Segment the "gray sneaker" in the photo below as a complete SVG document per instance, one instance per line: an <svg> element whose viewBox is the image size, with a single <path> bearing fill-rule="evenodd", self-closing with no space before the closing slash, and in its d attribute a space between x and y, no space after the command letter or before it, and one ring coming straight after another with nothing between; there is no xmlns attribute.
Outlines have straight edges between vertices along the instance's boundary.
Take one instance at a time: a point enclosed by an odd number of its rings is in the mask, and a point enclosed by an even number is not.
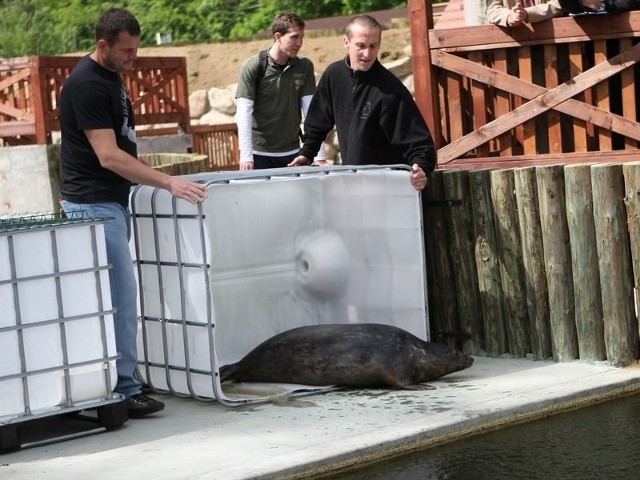
<svg viewBox="0 0 640 480"><path fill-rule="evenodd" d="M125 399L125 403L127 407L129 418L140 418L147 415L158 412L163 410L165 406L163 402L151 398L142 393L140 393L130 396Z"/></svg>

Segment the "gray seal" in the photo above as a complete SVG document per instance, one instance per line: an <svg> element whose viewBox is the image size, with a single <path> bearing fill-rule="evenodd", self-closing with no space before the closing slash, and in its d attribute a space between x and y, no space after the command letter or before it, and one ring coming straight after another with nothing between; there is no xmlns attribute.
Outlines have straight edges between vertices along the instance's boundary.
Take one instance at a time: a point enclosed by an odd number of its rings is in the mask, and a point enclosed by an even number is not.
<svg viewBox="0 0 640 480"><path fill-rule="evenodd" d="M364 324L327 324L304 326L285 331L268 339L256 347L237 363L222 366L219 370L221 381L285 383L321 386L331 385L360 388L388 387L410 390L422 390L436 388L424 383L467 368L473 364L473 357L436 343L427 342L404 330L391 325L368 323Z"/></svg>

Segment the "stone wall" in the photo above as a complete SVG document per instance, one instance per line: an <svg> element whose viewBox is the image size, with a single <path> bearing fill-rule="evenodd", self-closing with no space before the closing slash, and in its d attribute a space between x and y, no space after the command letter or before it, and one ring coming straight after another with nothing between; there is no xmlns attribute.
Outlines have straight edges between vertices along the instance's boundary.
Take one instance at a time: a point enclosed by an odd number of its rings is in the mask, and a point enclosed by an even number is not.
<svg viewBox="0 0 640 480"><path fill-rule="evenodd" d="M60 176L59 171L59 164L60 150L59 145L30 145L26 146L8 147L0 148L0 217L4 218L18 216L55 213L59 208L57 198L58 197Z"/></svg>

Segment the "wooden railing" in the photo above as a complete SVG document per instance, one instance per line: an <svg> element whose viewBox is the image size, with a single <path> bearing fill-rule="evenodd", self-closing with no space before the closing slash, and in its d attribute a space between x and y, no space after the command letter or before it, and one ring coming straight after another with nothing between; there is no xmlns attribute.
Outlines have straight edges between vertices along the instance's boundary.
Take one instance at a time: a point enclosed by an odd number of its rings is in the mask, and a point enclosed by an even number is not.
<svg viewBox="0 0 640 480"><path fill-rule="evenodd" d="M640 138L638 69L637 63L640 58L640 12L576 18L566 17L510 29L490 25L434 30L427 0L409 0L413 45L414 82L416 99L433 134L438 149L438 168L475 168L483 166L516 166L593 161L624 161L637 159Z"/></svg>
<svg viewBox="0 0 640 480"><path fill-rule="evenodd" d="M207 168L209 171L232 170L237 170L239 165L239 149L237 131L237 126L234 122L229 124L213 125L194 125L191 127L192 141L192 149L193 153L198 153L207 155L209 160Z"/></svg>
<svg viewBox="0 0 640 480"><path fill-rule="evenodd" d="M202 154L207 156L206 166L205 171L237 170L239 166L239 149L237 127L236 123L228 123L226 124L210 125L206 124L192 125L189 130L192 140L191 153L195 153ZM181 129L174 127L160 127L162 128L142 129L137 132L138 137L146 137L162 135L172 135L183 133Z"/></svg>
<svg viewBox="0 0 640 480"><path fill-rule="evenodd" d="M6 145L29 144L50 144L52 132L59 130L58 109L58 100L63 83L81 57L60 57L32 56L12 59L0 62L0 138ZM123 72L123 80L133 101L137 125L175 124L188 133L190 126L186 61L185 57L139 57L133 70Z"/></svg>

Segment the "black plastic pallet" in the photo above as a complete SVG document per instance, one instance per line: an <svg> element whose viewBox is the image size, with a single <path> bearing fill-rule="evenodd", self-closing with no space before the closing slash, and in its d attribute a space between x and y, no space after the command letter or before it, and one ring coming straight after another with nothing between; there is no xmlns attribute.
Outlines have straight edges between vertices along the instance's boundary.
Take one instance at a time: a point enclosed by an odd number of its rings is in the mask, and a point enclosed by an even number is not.
<svg viewBox="0 0 640 480"><path fill-rule="evenodd" d="M117 401L86 409L66 409L62 412L50 415L21 417L12 422L0 426L0 454L18 450L41 446L104 432L115 429L123 425L128 419L126 404L122 399Z"/></svg>

